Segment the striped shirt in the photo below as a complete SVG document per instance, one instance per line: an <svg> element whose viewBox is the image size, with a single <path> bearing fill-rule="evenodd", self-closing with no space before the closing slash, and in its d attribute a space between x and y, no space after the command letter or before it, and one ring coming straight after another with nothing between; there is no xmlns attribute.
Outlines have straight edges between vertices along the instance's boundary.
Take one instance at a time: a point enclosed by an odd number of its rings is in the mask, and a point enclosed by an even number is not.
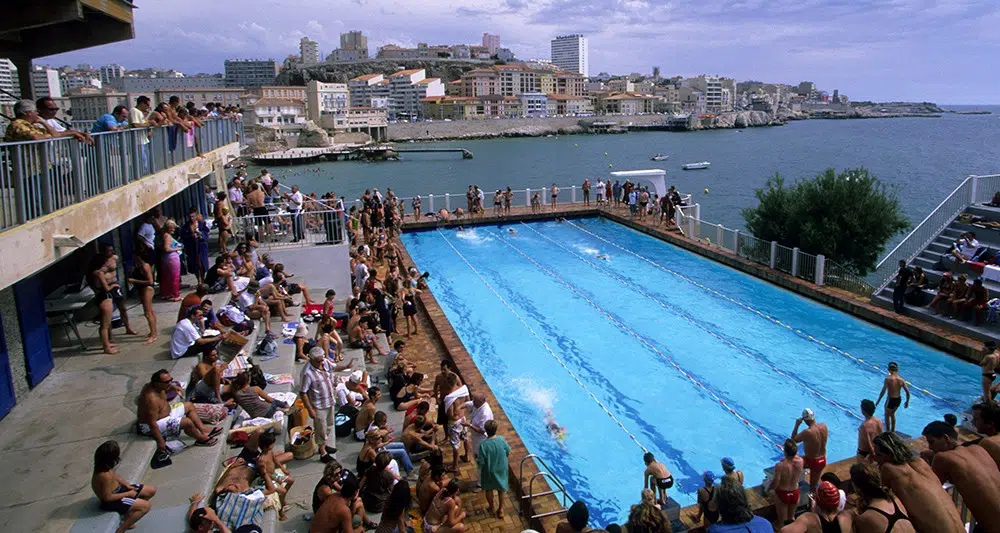
<svg viewBox="0 0 1000 533"><path fill-rule="evenodd" d="M328 360L324 359L322 363L321 368L317 368L310 362L306 364L302 372L299 392L308 396L310 402L315 409L326 409L332 407L335 399L334 388L332 382L334 370L333 366Z"/></svg>

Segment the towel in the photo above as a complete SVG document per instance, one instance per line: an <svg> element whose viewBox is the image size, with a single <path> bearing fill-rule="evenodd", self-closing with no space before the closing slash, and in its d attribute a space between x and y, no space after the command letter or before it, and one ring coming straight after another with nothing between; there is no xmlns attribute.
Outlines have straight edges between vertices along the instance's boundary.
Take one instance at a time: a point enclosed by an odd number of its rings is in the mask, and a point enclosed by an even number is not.
<svg viewBox="0 0 1000 533"><path fill-rule="evenodd" d="M444 399L445 410L448 411L453 403L458 399L462 397L469 397L469 391L467 385L462 385L461 387L446 396Z"/></svg>

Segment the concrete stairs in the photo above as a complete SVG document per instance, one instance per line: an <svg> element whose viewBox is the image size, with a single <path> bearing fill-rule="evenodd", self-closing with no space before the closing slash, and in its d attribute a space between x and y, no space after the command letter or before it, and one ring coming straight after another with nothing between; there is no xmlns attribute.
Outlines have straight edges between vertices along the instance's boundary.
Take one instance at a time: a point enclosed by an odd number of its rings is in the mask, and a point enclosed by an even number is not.
<svg viewBox="0 0 1000 533"><path fill-rule="evenodd" d="M910 267L921 266L928 278L930 288L926 292L924 305L930 302L945 271L949 271L956 277L961 274L968 274L969 282L982 276L968 267L943 258L948 252L955 241L961 234L970 231L975 233L981 245L1000 251L1000 230L961 223L956 218L910 263ZM934 315L930 308L907 305L905 310L908 315L979 340L1000 340L1000 329L996 324L974 325L970 316L963 320L946 318L942 315ZM982 216L989 220L1000 221L1000 208L994 208L981 205L967 207L965 213ZM892 308L892 293L895 283L891 283L872 298L873 302L887 308ZM984 286L990 291L990 298L1000 297L1000 283L984 279Z"/></svg>

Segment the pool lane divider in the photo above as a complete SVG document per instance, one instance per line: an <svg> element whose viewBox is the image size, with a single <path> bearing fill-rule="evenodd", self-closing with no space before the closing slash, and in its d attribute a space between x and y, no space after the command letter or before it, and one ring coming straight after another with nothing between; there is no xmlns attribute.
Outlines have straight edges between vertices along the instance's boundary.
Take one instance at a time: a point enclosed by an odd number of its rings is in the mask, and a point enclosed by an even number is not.
<svg viewBox="0 0 1000 533"><path fill-rule="evenodd" d="M747 418L739 413L714 391L704 385L695 377L683 368L671 357L656 347L644 336L634 331L605 309L591 300L574 286L507 241L504 237L498 234L493 234L503 243L534 264L541 270L564 285L588 303L595 309L607 317L623 331L632 336L666 361L680 374L718 403L728 412L769 444L778 449L783 447L774 440Z"/></svg>
<svg viewBox="0 0 1000 533"><path fill-rule="evenodd" d="M593 268L604 274L607 274L656 303L665 310L683 318L692 325L732 348L754 359L790 381L795 383L808 392L857 420L864 420L857 413L835 400L826 396L806 383L781 369L766 359L752 352L692 319L687 313L664 302L659 298L643 290L640 284L629 278L620 275L613 270L602 266L580 255L540 232L525 223L526 227L554 245L583 261Z"/></svg>
<svg viewBox="0 0 1000 533"><path fill-rule="evenodd" d="M648 450L605 405L581 380L549 346L517 311L513 307L485 278L449 240L440 228L437 231L445 242L483 283L518 320L528 331L550 354L594 401L627 435L645 454Z"/></svg>
<svg viewBox="0 0 1000 533"><path fill-rule="evenodd" d="M808 333L783 322L779 319L765 313L754 307L744 303L690 278L680 273L665 267L645 257L604 238L568 220L566 223L591 236L628 253L656 267L717 296L727 300L801 336L847 358L864 367L869 367L881 373L886 371L875 364L870 363L822 340ZM957 406L965 406L960 402L944 398L933 393L927 389L916 386L912 382L906 381L907 385L934 399Z"/></svg>

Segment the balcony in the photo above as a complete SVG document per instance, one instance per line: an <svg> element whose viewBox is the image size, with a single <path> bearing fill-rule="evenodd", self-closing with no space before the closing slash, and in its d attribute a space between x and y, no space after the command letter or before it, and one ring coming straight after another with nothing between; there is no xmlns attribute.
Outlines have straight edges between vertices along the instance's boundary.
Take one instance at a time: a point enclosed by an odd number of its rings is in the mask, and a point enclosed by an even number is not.
<svg viewBox="0 0 1000 533"><path fill-rule="evenodd" d="M18 252L0 259L0 288L6 287L61 258L67 252L121 225L212 173L222 173L224 162L238 155L243 124L228 119L209 120L195 130L194 140L174 128L146 128L93 134L94 144L80 142L72 137L0 144L0 248Z"/></svg>

